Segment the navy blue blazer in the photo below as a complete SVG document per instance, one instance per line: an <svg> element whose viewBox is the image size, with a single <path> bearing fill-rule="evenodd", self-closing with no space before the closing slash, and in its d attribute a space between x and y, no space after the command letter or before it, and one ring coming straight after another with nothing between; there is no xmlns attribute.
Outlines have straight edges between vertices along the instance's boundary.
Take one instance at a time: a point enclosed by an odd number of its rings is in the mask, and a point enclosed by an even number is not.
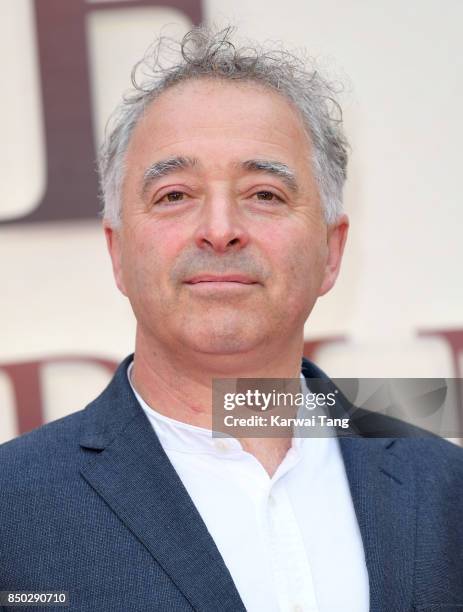
<svg viewBox="0 0 463 612"><path fill-rule="evenodd" d="M126 369L133 355L123 360L106 390L85 409L44 426L0 446L0 590L23 591L69 591L71 611L86 612L192 612L239 612L245 609L230 574L206 526L170 462L128 383ZM364 437L368 429L368 413L358 412L350 437L339 440L364 547L370 583L371 612L463 611L463 449L437 437L385 438ZM327 376L304 358L301 371L308 378ZM247 541L237 541L245 557Z"/></svg>

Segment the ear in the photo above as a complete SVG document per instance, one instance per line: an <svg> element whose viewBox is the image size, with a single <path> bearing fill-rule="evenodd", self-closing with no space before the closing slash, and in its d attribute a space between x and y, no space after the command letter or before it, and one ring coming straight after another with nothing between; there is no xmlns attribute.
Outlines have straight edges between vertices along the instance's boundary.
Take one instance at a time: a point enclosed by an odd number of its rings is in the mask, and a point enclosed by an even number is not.
<svg viewBox="0 0 463 612"><path fill-rule="evenodd" d="M107 221L103 221L103 225L108 251L111 258L114 277L118 288L126 297L127 295L123 279L122 262L122 248L120 231L112 227Z"/></svg>
<svg viewBox="0 0 463 612"><path fill-rule="evenodd" d="M327 232L327 248L328 252L323 281L319 292L319 296L326 294L334 285L340 270L341 262L347 237L349 225L348 216L344 214L339 217L337 221L329 226Z"/></svg>

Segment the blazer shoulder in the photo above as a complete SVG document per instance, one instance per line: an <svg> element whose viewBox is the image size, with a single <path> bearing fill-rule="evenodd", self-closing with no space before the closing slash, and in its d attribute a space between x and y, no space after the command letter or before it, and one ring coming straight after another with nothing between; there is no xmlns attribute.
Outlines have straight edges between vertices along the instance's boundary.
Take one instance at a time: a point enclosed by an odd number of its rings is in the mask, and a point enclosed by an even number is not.
<svg viewBox="0 0 463 612"><path fill-rule="evenodd" d="M432 436L412 439L412 447L415 451L415 456L418 457L425 467L430 470L434 467L453 468L458 471L463 475L463 447L456 443L433 434Z"/></svg>
<svg viewBox="0 0 463 612"><path fill-rule="evenodd" d="M57 466L64 457L71 458L79 449L79 438L83 416L85 409L76 412L46 424L27 433L21 435L0 445L0 482L8 482L9 478L23 474L25 470L29 472L34 471L38 473L48 467Z"/></svg>
<svg viewBox="0 0 463 612"><path fill-rule="evenodd" d="M420 483L420 487L427 491L430 496L434 495L436 491L446 490L459 498L459 503L463 505L463 447L438 436L434 435L429 437L411 438L402 438L395 441L395 445L391 450L393 454L400 455L402 459L412 465Z"/></svg>
<svg viewBox="0 0 463 612"><path fill-rule="evenodd" d="M392 454L405 460L413 465L424 481L461 483L461 488L463 492L463 447L457 444L428 431L391 416L352 405L345 397L344 405L348 410L352 425L358 436L364 439L385 438L386 448L390 448ZM301 369L304 377L331 381L327 374L307 358L302 357ZM374 446L379 448L373 439Z"/></svg>
<svg viewBox="0 0 463 612"><path fill-rule="evenodd" d="M96 398L81 410L51 422L0 445L0 491L3 485L10 490L14 487L26 488L52 482L61 483L78 474L85 455L96 450L100 451L118 435L132 419L143 413L131 390L126 373L126 368L132 357L130 354L120 365L109 383Z"/></svg>
<svg viewBox="0 0 463 612"><path fill-rule="evenodd" d="M362 436L368 437L377 437L390 438L392 443L391 448L394 455L399 453L407 461L417 465L418 469L430 473L437 473L441 470L463 475L463 447L430 431L426 430L391 416L366 410L360 408L355 410L353 420L358 427Z"/></svg>

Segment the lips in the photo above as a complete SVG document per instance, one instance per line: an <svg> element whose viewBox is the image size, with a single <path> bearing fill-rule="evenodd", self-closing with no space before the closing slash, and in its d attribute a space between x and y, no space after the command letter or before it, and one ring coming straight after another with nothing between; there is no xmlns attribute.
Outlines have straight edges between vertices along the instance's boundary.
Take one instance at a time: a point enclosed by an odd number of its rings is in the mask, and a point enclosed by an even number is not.
<svg viewBox="0 0 463 612"><path fill-rule="evenodd" d="M201 275L198 275L191 278L184 282L191 284L195 284L203 282L232 282L244 284L256 284L256 281L244 275L236 274L218 275L205 274Z"/></svg>

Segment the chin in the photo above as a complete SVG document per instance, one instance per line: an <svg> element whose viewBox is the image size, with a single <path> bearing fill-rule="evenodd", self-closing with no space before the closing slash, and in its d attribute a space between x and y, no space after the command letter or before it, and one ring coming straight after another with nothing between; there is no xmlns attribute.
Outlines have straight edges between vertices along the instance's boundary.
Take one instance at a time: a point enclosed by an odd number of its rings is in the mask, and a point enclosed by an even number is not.
<svg viewBox="0 0 463 612"><path fill-rule="evenodd" d="M194 334L189 333L187 343L195 350L199 352L214 354L227 354L242 353L250 351L260 344L265 339L266 335L254 326L245 325L225 327L223 324L219 325L214 325L212 321L207 321L207 324L198 328Z"/></svg>

